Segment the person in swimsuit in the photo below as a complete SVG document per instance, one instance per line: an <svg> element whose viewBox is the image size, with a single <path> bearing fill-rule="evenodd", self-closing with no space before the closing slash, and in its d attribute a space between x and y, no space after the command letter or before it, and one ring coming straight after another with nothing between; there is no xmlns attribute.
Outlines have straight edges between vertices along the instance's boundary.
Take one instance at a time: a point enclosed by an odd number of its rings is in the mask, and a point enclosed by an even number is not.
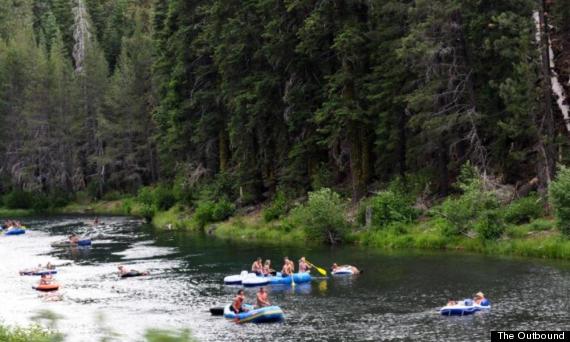
<svg viewBox="0 0 570 342"><path fill-rule="evenodd" d="M126 266L121 265L119 267L118 265L119 275L122 277L127 275L136 276L144 276L149 275L149 272L145 271L146 272L142 272L132 269L130 270L125 267Z"/></svg>
<svg viewBox="0 0 570 342"><path fill-rule="evenodd" d="M263 268L262 259L259 257L254 261L251 267L251 271L257 275L260 276L263 274Z"/></svg>
<svg viewBox="0 0 570 342"><path fill-rule="evenodd" d="M271 269L271 260L267 259L264 264L263 268L263 272L262 270L264 276L270 276L274 271L275 270Z"/></svg>
<svg viewBox="0 0 570 342"><path fill-rule="evenodd" d="M282 277L285 277L291 275L292 273L290 262L289 258L287 257L284 258L284 263L281 271L282 275Z"/></svg>
<svg viewBox="0 0 570 342"><path fill-rule="evenodd" d="M268 299L268 294L263 287L261 287L258 292L257 295L257 307L259 308L269 306L271 305Z"/></svg>
<svg viewBox="0 0 570 342"><path fill-rule="evenodd" d="M245 299L245 295L243 290L239 290L230 307L231 308L229 309L235 313L240 313L245 312L248 310L247 309L243 307L243 306Z"/></svg>
<svg viewBox="0 0 570 342"><path fill-rule="evenodd" d="M304 273L309 272L311 267L306 261L305 257L302 257L299 261L299 273Z"/></svg>
<svg viewBox="0 0 570 342"><path fill-rule="evenodd" d="M480 305L485 299L485 297L483 293L481 292L479 292L474 296L473 301L475 304Z"/></svg>

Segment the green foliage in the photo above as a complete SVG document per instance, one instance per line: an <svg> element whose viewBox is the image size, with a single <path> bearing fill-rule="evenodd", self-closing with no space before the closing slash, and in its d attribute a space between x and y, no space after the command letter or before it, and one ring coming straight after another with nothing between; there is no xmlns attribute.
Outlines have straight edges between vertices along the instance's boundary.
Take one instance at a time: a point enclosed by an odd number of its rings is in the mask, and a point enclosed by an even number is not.
<svg viewBox="0 0 570 342"><path fill-rule="evenodd" d="M32 193L20 190L14 190L3 196L2 203L3 201L4 206L10 209L31 209L34 203L34 197Z"/></svg>
<svg viewBox="0 0 570 342"><path fill-rule="evenodd" d="M289 208L288 199L283 191L278 191L270 205L263 210L263 217L265 222L270 222L278 219L284 216L288 212Z"/></svg>
<svg viewBox="0 0 570 342"><path fill-rule="evenodd" d="M345 204L339 194L328 188L323 188L317 191L310 192L308 202L297 207L292 210L288 219L292 225L303 228L307 237L312 240L326 242L332 244L340 242L349 231L349 225L345 216Z"/></svg>
<svg viewBox="0 0 570 342"><path fill-rule="evenodd" d="M48 331L38 326L33 326L29 328L8 328L4 326L0 326L0 341L7 342L54 342L63 341L62 337L56 334L51 333Z"/></svg>
<svg viewBox="0 0 570 342"><path fill-rule="evenodd" d="M185 331L178 333L171 332L162 330L150 330L145 333L145 341L150 342L192 342L196 341L191 335L189 331Z"/></svg>
<svg viewBox="0 0 570 342"><path fill-rule="evenodd" d="M364 225L365 221L366 211L371 209L372 222L373 226L379 228L384 228L393 223L411 223L418 217L418 211L412 207L412 202L402 194L392 191L383 191L378 194L361 203L359 208L358 215L359 223Z"/></svg>
<svg viewBox="0 0 570 342"><path fill-rule="evenodd" d="M226 199L222 199L216 202L212 201L199 201L193 216L193 219L199 229L203 229L207 224L222 221L224 220L233 214L235 210L235 206L231 202Z"/></svg>
<svg viewBox="0 0 570 342"><path fill-rule="evenodd" d="M544 207L543 203L541 198L534 194L517 200L512 202L505 208L504 215L505 222L515 224L522 224L531 222L531 221L540 217L543 215Z"/></svg>
<svg viewBox="0 0 570 342"><path fill-rule="evenodd" d="M560 166L557 177L551 184L549 190L549 199L554 211L554 213L557 219L557 225L560 231L566 236L570 236L570 169L564 166Z"/></svg>
<svg viewBox="0 0 570 342"><path fill-rule="evenodd" d="M475 230L478 234L478 237L484 240L495 240L501 237L505 230L505 226L503 222L502 213L497 209L495 210L486 210L480 214L474 226Z"/></svg>
<svg viewBox="0 0 570 342"><path fill-rule="evenodd" d="M171 188L169 186L162 184L155 187L144 187L140 188L136 200L143 205L143 209L146 213L150 214L155 211L160 210L164 211L169 209L176 203L176 199Z"/></svg>
<svg viewBox="0 0 570 342"><path fill-rule="evenodd" d="M433 209L434 215L447 221L449 225L445 227L444 234L450 236L465 234L474 227L475 223L481 221L482 225L489 225L493 215L488 215L487 211L499 208L499 203L495 195L485 189L483 181L478 174L468 163L463 168L457 185L463 192L461 196L447 198L441 205Z"/></svg>

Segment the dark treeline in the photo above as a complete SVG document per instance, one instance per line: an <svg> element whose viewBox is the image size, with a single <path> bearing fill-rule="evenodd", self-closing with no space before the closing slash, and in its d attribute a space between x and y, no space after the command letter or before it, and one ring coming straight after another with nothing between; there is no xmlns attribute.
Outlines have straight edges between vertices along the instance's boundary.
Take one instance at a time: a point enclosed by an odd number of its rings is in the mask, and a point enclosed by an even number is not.
<svg viewBox="0 0 570 342"><path fill-rule="evenodd" d="M297 195L322 186L337 187L355 200L396 177L415 177L431 184L432 193L448 194L462 164L469 161L502 181L524 189L529 184L545 190L557 167L567 159L568 132L551 87L547 37L554 33L561 41L569 37L570 1L500 0L371 0L207 0L0 0L0 168L2 193L18 189L45 193L86 191L95 198L111 191L134 193L142 186L161 182L191 189L215 182L231 199L246 204L270 199L279 189ZM567 81L568 70L558 69Z"/></svg>

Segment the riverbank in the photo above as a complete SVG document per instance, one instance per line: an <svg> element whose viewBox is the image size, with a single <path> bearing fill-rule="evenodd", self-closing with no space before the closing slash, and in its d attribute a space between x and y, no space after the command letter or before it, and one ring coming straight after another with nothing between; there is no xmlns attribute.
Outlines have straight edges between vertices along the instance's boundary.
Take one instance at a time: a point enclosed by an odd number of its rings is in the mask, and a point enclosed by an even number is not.
<svg viewBox="0 0 570 342"><path fill-rule="evenodd" d="M526 257L570 260L570 240L566 238L556 229L554 218L539 218L527 224L508 226L502 238L489 241L473 237L463 236L447 237L442 232L437 219L428 219L418 223L403 225L387 229L356 229L347 235L344 243L357 245L367 248L383 249L387 250L398 249L448 250L474 252L489 255L519 256ZM278 220L266 223L259 210L249 214L234 216L225 221L211 224L205 227L205 233L216 238L238 241L253 241L262 243L294 245L307 243L307 236L302 229L293 227L282 220ZM161 212L154 216L153 223L159 228L193 230L197 229L192 220L192 216L178 208L165 212Z"/></svg>
<svg viewBox="0 0 570 342"><path fill-rule="evenodd" d="M473 237L463 236L447 237L442 232L437 219L427 219L417 223L397 226L397 228L379 229L353 229L345 238L344 243L362 246L364 248L389 249L451 250L473 252L489 255L519 256L527 257L570 260L570 240L564 237L555 227L555 221L551 218L539 218L527 224L509 226L501 239L489 241ZM237 214L222 222L206 224L202 229L207 235L226 240L243 241L254 241L260 243L290 245L309 243L304 230L286 223L284 219L268 222L264 221L261 210L257 210L246 214ZM131 198L109 201L100 201L83 204L72 203L49 214L121 215L142 217L142 207ZM175 206L168 210L155 212L151 221L158 229L181 230L201 230L193 216L188 210L180 206ZM31 210L13 210L0 208L0 217L27 217L37 214Z"/></svg>

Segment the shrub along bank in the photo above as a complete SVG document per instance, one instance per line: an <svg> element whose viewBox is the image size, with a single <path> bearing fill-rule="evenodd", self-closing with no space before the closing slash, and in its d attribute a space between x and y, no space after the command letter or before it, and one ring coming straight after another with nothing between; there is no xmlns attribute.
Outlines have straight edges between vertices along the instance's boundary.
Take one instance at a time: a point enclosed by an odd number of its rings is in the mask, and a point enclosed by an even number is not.
<svg viewBox="0 0 570 342"><path fill-rule="evenodd" d="M456 194L428 207L418 204L421 186L396 181L356 205L329 188L323 188L309 193L305 200L295 199L283 191L278 191L273 200L262 207L243 206L239 210L227 194L227 181L191 192L164 185L141 188L135 197L113 198L103 201L70 204L58 210L59 213L83 213L132 215L145 217L161 228L195 230L226 239L251 240L274 243L326 243L330 244L349 243L376 248L409 248L465 250L491 254L503 254L551 258L570 259L570 169L559 169L558 177L551 185L548 199L553 218L546 215L544 198L534 194L508 202L499 199L493 186L472 167L465 165L455 186Z"/></svg>

